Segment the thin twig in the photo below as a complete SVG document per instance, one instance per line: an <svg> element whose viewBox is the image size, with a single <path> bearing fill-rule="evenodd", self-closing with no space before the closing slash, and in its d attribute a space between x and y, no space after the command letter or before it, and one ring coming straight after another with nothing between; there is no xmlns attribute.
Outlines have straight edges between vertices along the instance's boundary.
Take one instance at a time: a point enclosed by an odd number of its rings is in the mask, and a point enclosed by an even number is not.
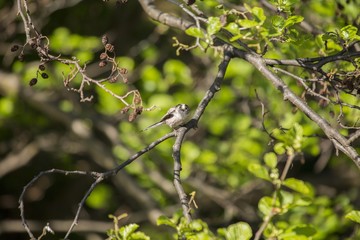
<svg viewBox="0 0 360 240"><path fill-rule="evenodd" d="M262 234L270 222L273 217L279 213L279 212L276 208L276 203L278 195L279 190L280 191L282 184L284 181L287 175L291 165L296 155L295 154L291 154L290 156L289 154L284 168L281 175L279 184L275 184L275 189L273 194L272 203L271 202L272 209L269 214L265 217L263 222L258 230L255 235L254 240L258 240L261 238Z"/></svg>

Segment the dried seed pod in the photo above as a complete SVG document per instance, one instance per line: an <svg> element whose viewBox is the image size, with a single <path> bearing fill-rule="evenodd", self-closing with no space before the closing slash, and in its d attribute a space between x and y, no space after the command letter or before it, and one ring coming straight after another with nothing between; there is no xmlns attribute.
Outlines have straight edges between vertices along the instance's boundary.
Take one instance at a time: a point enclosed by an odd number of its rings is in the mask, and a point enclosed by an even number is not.
<svg viewBox="0 0 360 240"><path fill-rule="evenodd" d="M103 60L104 60L109 56L104 52L100 54L100 59Z"/></svg>
<svg viewBox="0 0 360 240"><path fill-rule="evenodd" d="M105 35L103 35L101 41L102 39L102 44L105 45L108 43L108 37Z"/></svg>
<svg viewBox="0 0 360 240"><path fill-rule="evenodd" d="M99 62L99 67L103 67L107 65L107 61L103 60L104 61Z"/></svg>
<svg viewBox="0 0 360 240"><path fill-rule="evenodd" d="M24 54L22 53L20 53L18 57L18 59L20 62L24 61Z"/></svg>
<svg viewBox="0 0 360 240"><path fill-rule="evenodd" d="M38 46L37 45L35 41L31 41L30 44L31 48L34 49Z"/></svg>
<svg viewBox="0 0 360 240"><path fill-rule="evenodd" d="M129 71L125 68L120 68L119 70L121 74L127 74L128 72Z"/></svg>
<svg viewBox="0 0 360 240"><path fill-rule="evenodd" d="M109 79L109 83L113 83L117 82L117 78L116 77L112 77Z"/></svg>
<svg viewBox="0 0 360 240"><path fill-rule="evenodd" d="M129 114L128 121L131 122L135 120L137 116L137 114L133 112Z"/></svg>
<svg viewBox="0 0 360 240"><path fill-rule="evenodd" d="M44 64L40 64L39 66L39 70L44 71L46 68Z"/></svg>
<svg viewBox="0 0 360 240"><path fill-rule="evenodd" d="M41 72L41 75L43 79L47 79L49 77L47 73L43 72L42 74Z"/></svg>
<svg viewBox="0 0 360 240"><path fill-rule="evenodd" d="M128 106L124 107L123 110L122 108L120 112L122 113L120 114L124 114L126 113L131 109L129 108L131 107Z"/></svg>
<svg viewBox="0 0 360 240"><path fill-rule="evenodd" d="M13 45L11 48L11 52L14 52L18 50L19 49L19 45Z"/></svg>
<svg viewBox="0 0 360 240"><path fill-rule="evenodd" d="M112 44L108 43L105 45L105 49L110 52L113 52L114 50L114 46Z"/></svg>
<svg viewBox="0 0 360 240"><path fill-rule="evenodd" d="M133 100L136 105L137 105L141 104L142 100L140 96L139 95L135 95L134 100Z"/></svg>
<svg viewBox="0 0 360 240"><path fill-rule="evenodd" d="M37 78L32 78L29 83L30 86L34 86L37 82L38 81Z"/></svg>
<svg viewBox="0 0 360 240"><path fill-rule="evenodd" d="M143 108L144 107L140 106L136 108L135 111L136 114L139 115L143 112Z"/></svg>

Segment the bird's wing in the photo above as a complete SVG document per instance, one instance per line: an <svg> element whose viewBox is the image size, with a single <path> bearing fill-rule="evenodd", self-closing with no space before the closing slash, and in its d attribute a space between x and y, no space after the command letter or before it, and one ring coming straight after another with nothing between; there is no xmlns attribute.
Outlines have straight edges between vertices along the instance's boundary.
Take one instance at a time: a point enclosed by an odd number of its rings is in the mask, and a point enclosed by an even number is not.
<svg viewBox="0 0 360 240"><path fill-rule="evenodd" d="M159 122L163 122L168 119L172 117L173 117L174 114L172 113L175 111L175 107L171 108L170 108L167 113L163 116Z"/></svg>
<svg viewBox="0 0 360 240"><path fill-rule="evenodd" d="M164 124L166 120L172 117L173 117L173 112L175 111L175 107L173 107L169 109L167 113L163 116L159 122L153 124L142 130L142 131L146 131L147 130L158 126Z"/></svg>

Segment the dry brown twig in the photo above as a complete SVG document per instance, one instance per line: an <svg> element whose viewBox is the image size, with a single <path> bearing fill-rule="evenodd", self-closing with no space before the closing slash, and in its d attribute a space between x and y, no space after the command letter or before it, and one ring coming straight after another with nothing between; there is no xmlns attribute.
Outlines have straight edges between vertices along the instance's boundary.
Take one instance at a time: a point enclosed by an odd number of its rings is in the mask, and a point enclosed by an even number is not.
<svg viewBox="0 0 360 240"><path fill-rule="evenodd" d="M18 12L24 24L26 39L25 43L22 45L14 45L11 50L14 52L19 51L18 58L21 62L24 58L25 50L29 47L36 53L40 61L39 68L37 72L37 76L30 80L29 85L33 87L37 83L39 73L44 78L48 78L48 75L44 72L46 69L46 64L53 62L59 62L65 65L69 66L70 71L68 74L63 73L63 82L65 87L69 90L79 94L81 102L93 101L93 95L87 96L85 87L91 85L98 87L123 103L125 106L121 111L121 113L127 113L131 111L128 118L131 122L144 111L154 110L155 106L148 108L144 108L140 92L137 90L130 90L123 95L119 95L108 88L104 83L114 83L121 79L124 84L128 83L127 75L128 71L126 68L122 68L117 62L114 47L109 41L106 35L101 38L104 50L99 57L100 58L99 67L102 68L108 65L110 66L110 72L107 77L100 79L95 79L89 76L86 71L87 65L80 62L80 60L73 56L69 58L64 57L60 54L56 56L50 53L50 42L47 36L43 36L35 27L32 21L28 5L27 0L17 0ZM72 87L74 81L80 81L79 87Z"/></svg>

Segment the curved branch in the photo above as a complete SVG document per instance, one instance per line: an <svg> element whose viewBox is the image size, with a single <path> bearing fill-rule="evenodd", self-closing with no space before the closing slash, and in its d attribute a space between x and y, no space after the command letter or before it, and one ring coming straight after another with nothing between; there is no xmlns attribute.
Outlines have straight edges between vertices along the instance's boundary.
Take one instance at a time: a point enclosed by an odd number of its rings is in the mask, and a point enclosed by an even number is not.
<svg viewBox="0 0 360 240"><path fill-rule="evenodd" d="M168 26L176 28L184 31L185 30L190 27L195 25L194 23L178 17L176 17L167 13L161 11L155 7L154 0L139 0L140 3L144 11L153 19Z"/></svg>
<svg viewBox="0 0 360 240"><path fill-rule="evenodd" d="M30 238L31 239L36 239L32 233L29 227L25 218L24 201L24 196L28 188L32 186L38 179L45 175L56 173L64 174L65 176L71 174L92 176L96 179L91 185L80 202L75 216L71 226L66 234L65 238L66 240L77 224L80 213L86 200L96 186L98 184L108 177L115 175L122 169L138 158L145 153L149 151L162 142L169 138L175 136L175 132L171 132L153 142L143 149L136 153L127 160L113 169L102 173L98 172L74 171L70 171L59 169L52 169L41 172L31 180L28 184L24 186L23 190L19 198L19 206L22 223Z"/></svg>
<svg viewBox="0 0 360 240"><path fill-rule="evenodd" d="M97 174L96 172L75 171L69 171L58 169L51 169L49 170L40 172L40 173L31 180L28 184L24 186L23 190L19 198L19 206L22 223L30 238L31 239L36 239L32 233L29 227L25 218L24 201L24 196L28 188L32 186L36 181L44 175L46 175L54 173L58 173L66 175L72 174L83 175L93 176Z"/></svg>

